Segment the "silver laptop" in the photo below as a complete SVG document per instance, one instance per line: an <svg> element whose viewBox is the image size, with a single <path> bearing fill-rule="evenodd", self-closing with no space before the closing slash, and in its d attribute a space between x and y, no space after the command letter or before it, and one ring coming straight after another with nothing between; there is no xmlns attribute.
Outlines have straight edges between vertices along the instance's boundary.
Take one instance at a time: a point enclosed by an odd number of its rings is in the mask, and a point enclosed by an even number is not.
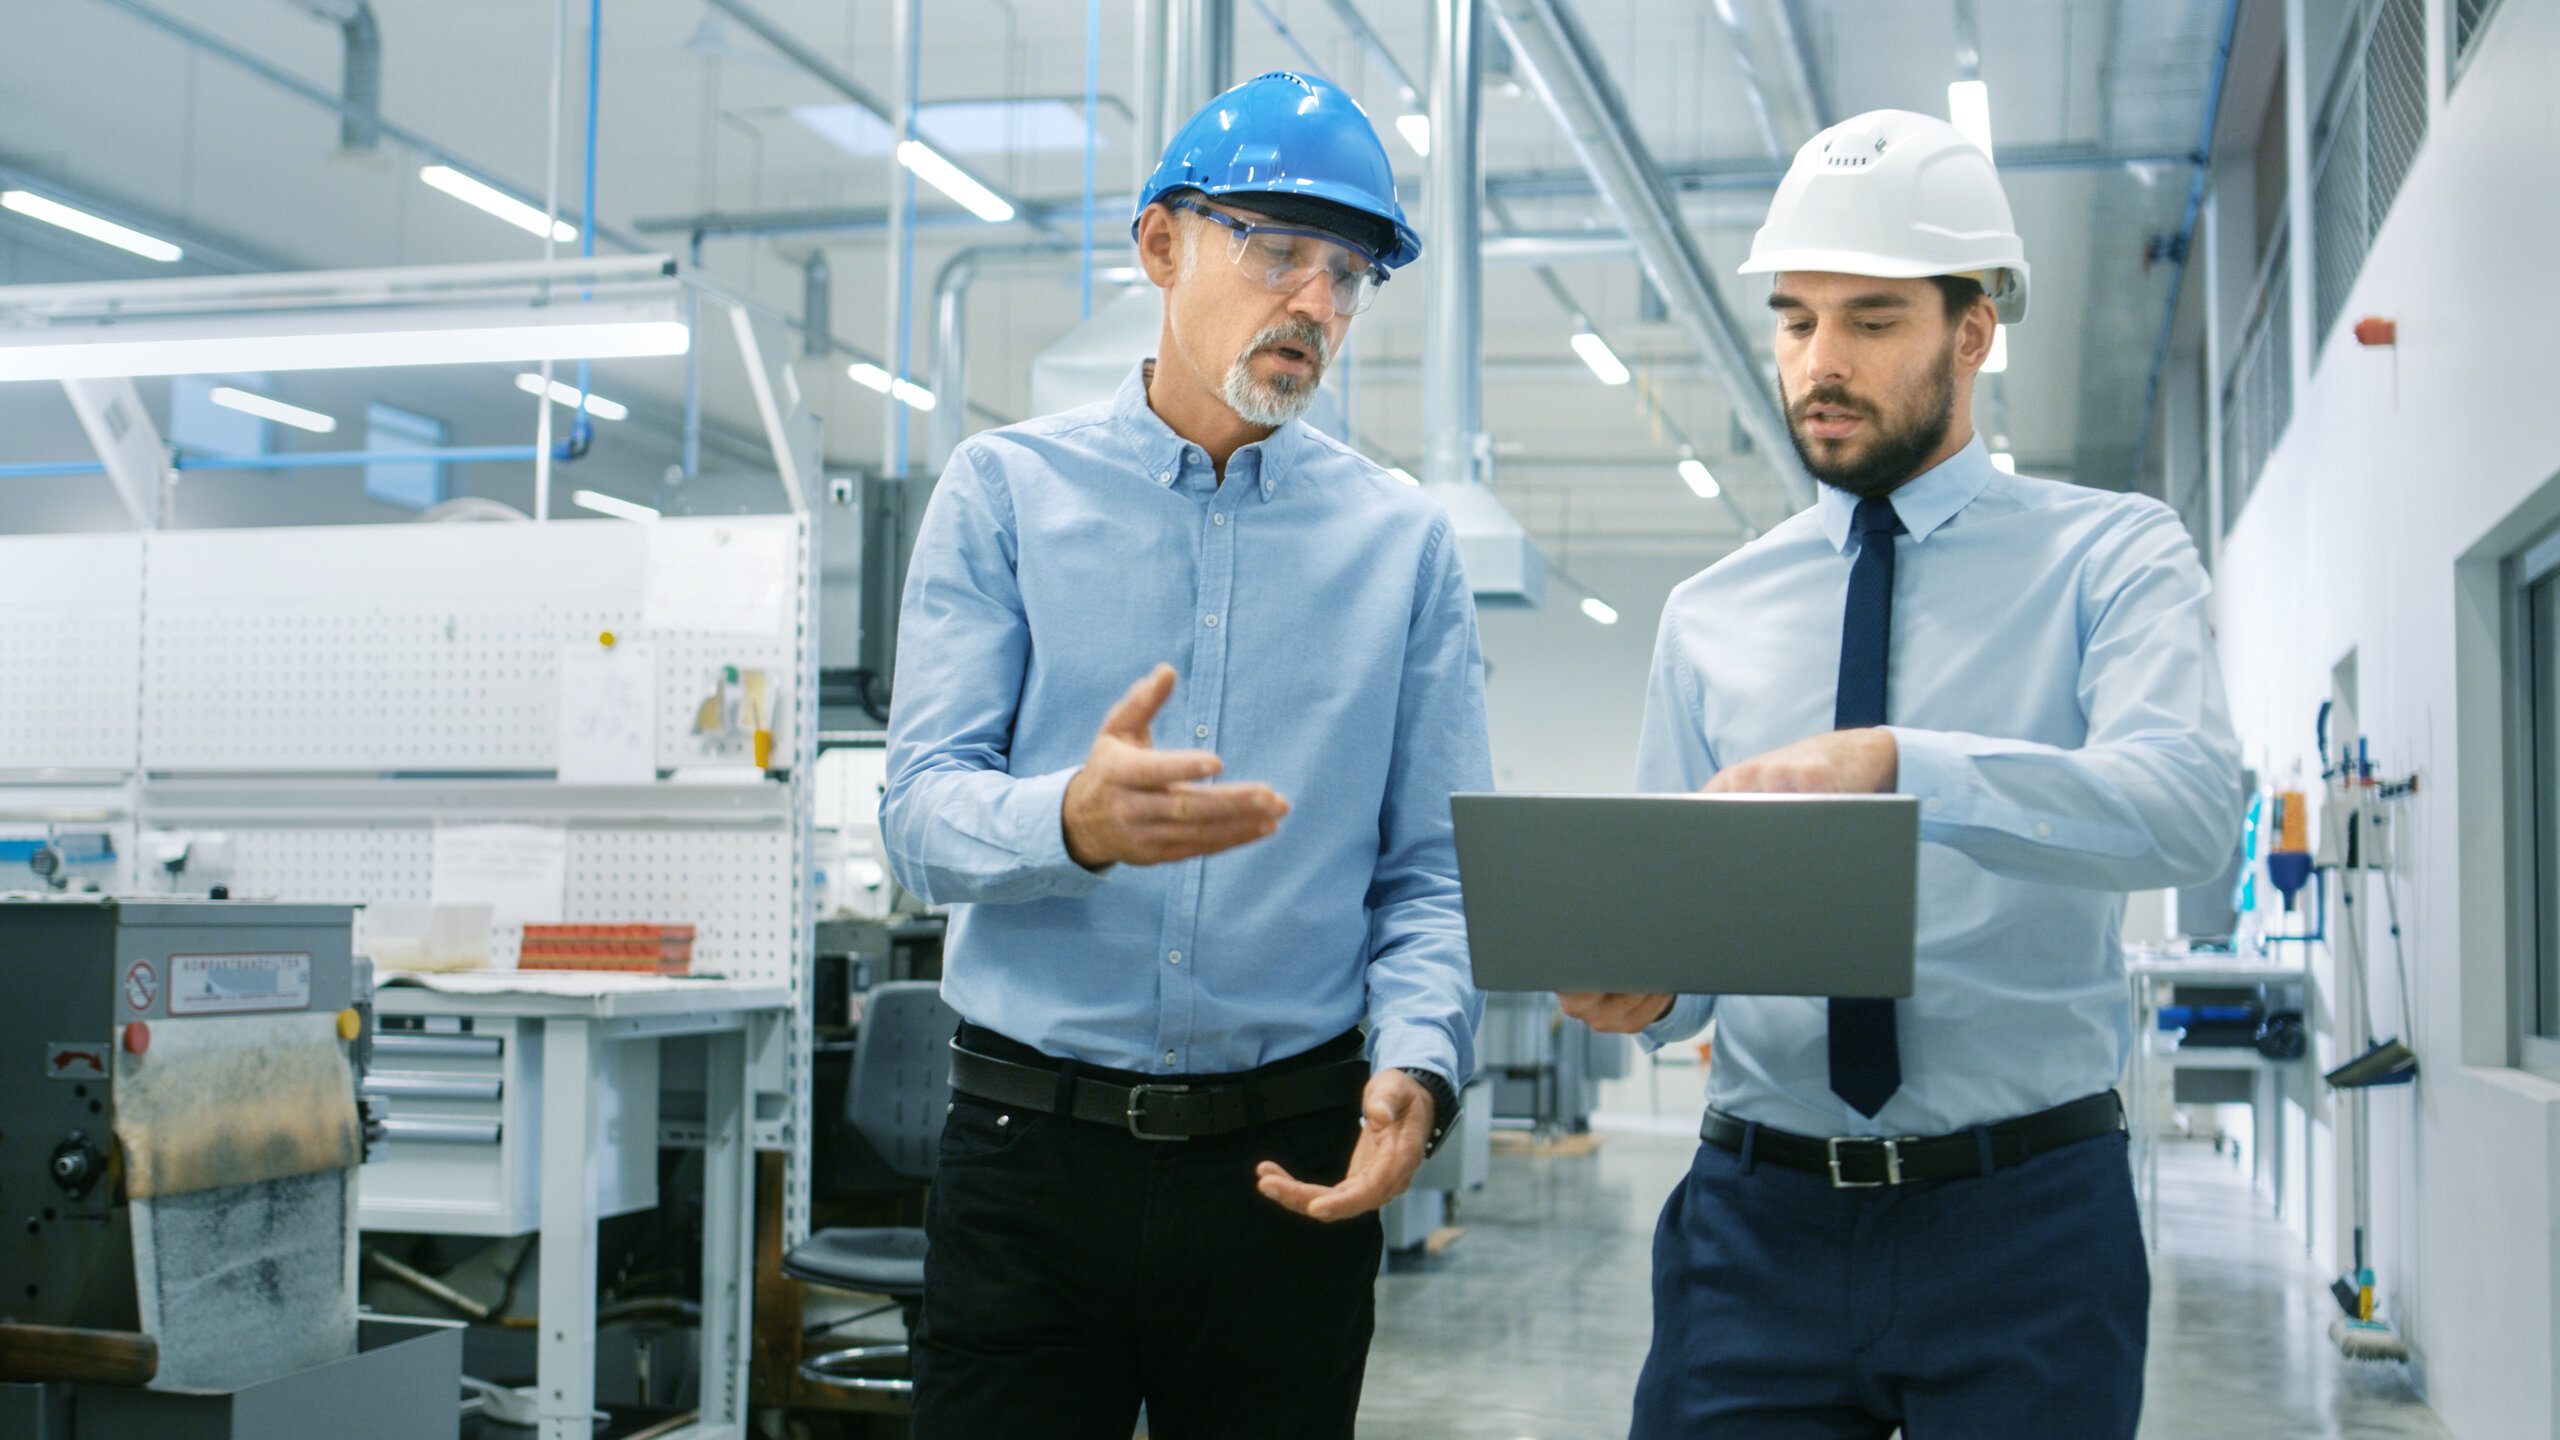
<svg viewBox="0 0 2560 1440"><path fill-rule="evenodd" d="M1451 800L1475 982L1482 989L1907 998L1912 993L1919 813L1913 797L1889 795L1567 795L1458 793Z"/></svg>

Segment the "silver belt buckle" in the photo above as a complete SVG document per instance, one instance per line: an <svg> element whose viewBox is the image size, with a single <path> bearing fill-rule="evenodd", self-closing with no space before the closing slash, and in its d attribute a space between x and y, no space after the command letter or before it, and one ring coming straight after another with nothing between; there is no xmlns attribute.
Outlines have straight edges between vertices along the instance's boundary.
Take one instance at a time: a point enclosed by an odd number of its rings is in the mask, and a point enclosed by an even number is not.
<svg viewBox="0 0 2560 1440"><path fill-rule="evenodd" d="M1834 1188L1879 1188L1885 1186L1897 1186L1903 1183L1901 1169L1898 1140L1889 1138L1853 1137L1834 1136L1826 1141L1830 1181ZM1880 1146L1884 1158L1886 1179L1857 1181L1843 1178L1841 1148L1844 1144Z"/></svg>
<svg viewBox="0 0 2560 1440"><path fill-rule="evenodd" d="M1183 1142L1193 1137L1187 1135L1155 1133L1142 1128L1146 1096L1150 1094L1180 1095L1190 1093L1194 1087L1181 1084L1142 1084L1130 1087L1125 1115L1128 1132L1135 1138L1156 1142Z"/></svg>

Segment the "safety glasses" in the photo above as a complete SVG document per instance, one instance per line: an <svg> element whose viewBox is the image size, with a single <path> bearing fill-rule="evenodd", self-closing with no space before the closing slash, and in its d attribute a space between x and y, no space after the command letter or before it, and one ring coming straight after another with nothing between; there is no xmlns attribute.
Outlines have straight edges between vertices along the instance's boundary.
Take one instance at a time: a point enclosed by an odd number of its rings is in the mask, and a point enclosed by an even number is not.
<svg viewBox="0 0 2560 1440"><path fill-rule="evenodd" d="M1369 253L1322 232L1240 219L1191 200L1172 201L1172 207L1200 215L1228 231L1230 259L1252 279L1277 294L1294 295L1319 274L1326 279L1336 314L1357 315L1370 306L1387 274Z"/></svg>

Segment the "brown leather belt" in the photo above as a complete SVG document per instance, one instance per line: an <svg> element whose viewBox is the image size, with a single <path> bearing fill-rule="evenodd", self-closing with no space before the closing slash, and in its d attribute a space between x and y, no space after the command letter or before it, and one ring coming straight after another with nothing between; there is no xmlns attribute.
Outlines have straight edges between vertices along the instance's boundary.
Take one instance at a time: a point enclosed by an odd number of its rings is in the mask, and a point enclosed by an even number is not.
<svg viewBox="0 0 2560 1440"><path fill-rule="evenodd" d="M952 1042L951 1083L955 1092L994 1103L1126 1129L1135 1138L1153 1141L1180 1141L1232 1133L1260 1123L1358 1105L1371 1072L1368 1061L1361 1056L1269 1074L1249 1073L1231 1081L1124 1085L1077 1074L1067 1067L1050 1068L1000 1059L968 1050L956 1039Z"/></svg>
<svg viewBox="0 0 2560 1440"><path fill-rule="evenodd" d="M1761 1163L1828 1176L1834 1188L1867 1188L1986 1175L2024 1162L2035 1154L2125 1129L2121 1099L2112 1089L2008 1121L1937 1137L1808 1137L1753 1124L1709 1108L1700 1132L1702 1141Z"/></svg>

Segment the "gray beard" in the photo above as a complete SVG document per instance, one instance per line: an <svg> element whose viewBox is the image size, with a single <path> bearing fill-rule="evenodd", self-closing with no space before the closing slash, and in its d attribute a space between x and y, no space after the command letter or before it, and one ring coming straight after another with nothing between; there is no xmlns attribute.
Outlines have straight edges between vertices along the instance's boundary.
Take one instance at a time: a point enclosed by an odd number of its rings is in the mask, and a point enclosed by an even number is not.
<svg viewBox="0 0 2560 1440"><path fill-rule="evenodd" d="M1271 327L1253 337L1226 373L1221 396L1240 418L1253 425L1275 429L1301 417L1314 404L1317 388L1331 358L1330 347L1321 330L1311 325ZM1313 363L1314 374L1303 378L1285 373L1259 377L1250 367L1251 358L1274 344L1293 341L1307 351Z"/></svg>

